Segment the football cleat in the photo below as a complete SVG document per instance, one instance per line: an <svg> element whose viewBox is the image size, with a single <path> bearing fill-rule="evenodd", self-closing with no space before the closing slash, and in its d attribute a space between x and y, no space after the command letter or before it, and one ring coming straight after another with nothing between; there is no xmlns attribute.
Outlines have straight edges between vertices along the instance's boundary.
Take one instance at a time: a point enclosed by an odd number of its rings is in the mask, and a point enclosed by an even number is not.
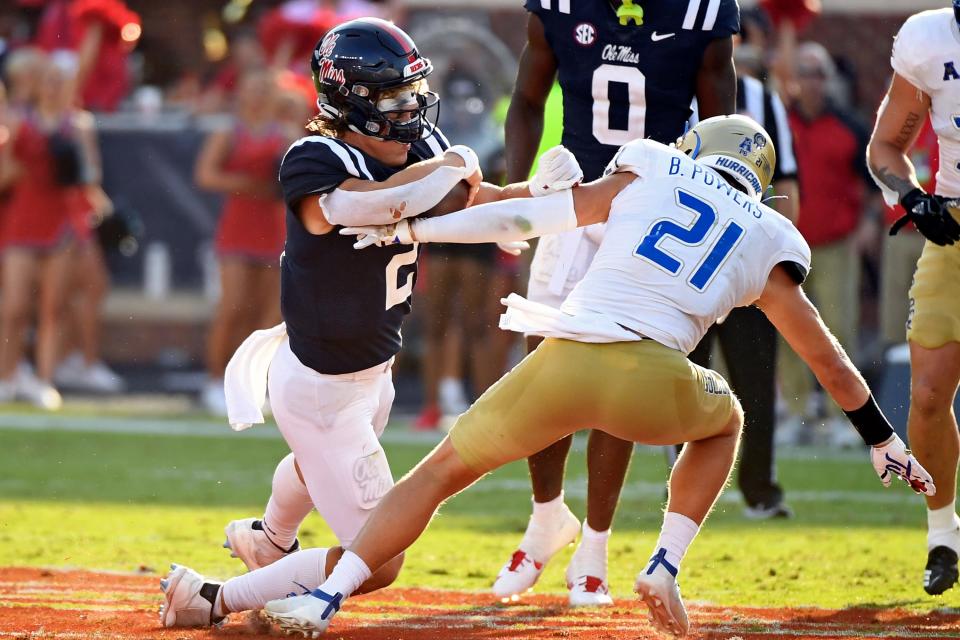
<svg viewBox="0 0 960 640"><path fill-rule="evenodd" d="M227 617L214 618L213 609L221 584L208 582L200 575L187 567L171 564L171 570L165 579L161 579L160 585L164 595L164 603L160 608L160 621L163 627L200 627L221 626Z"/></svg>
<svg viewBox="0 0 960 640"><path fill-rule="evenodd" d="M689 622L676 580L678 568L666 560L666 549L661 548L651 559L647 569L637 575L634 590L648 609L648 619L656 629L680 637L685 636L689 629Z"/></svg>
<svg viewBox="0 0 960 640"><path fill-rule="evenodd" d="M570 571L568 567L567 582L567 587L569 591L569 604L573 607L595 607L612 605L613 601L609 593L609 588L606 580L595 576L585 575L577 576L571 579Z"/></svg>
<svg viewBox="0 0 960 640"><path fill-rule="evenodd" d="M925 568L923 586L927 594L934 595L939 595L954 586L958 580L958 554L948 546L936 546L929 551L927 563Z"/></svg>
<svg viewBox="0 0 960 640"><path fill-rule="evenodd" d="M663 573L641 573L637 578L634 589L649 611L648 617L652 625L657 629L679 637L685 636L689 628L689 623L676 580L672 577Z"/></svg>
<svg viewBox="0 0 960 640"><path fill-rule="evenodd" d="M272 563L288 554L299 550L299 541L295 540L293 545L286 550L279 547L271 541L264 530L262 521L254 518L231 521L225 528L226 539L222 546L231 550L231 557L239 558L251 572Z"/></svg>
<svg viewBox="0 0 960 640"><path fill-rule="evenodd" d="M268 602L264 607L261 614L263 618L278 625L281 630L289 634L294 633L299 633L305 637L315 638L324 633L335 615L339 610L344 599L341 593L329 594L317 589L309 594L285 598Z"/></svg>
<svg viewBox="0 0 960 640"><path fill-rule="evenodd" d="M580 530L580 523L576 516L564 505L564 514L561 521L548 528L537 524L531 519L520 545L498 574L492 589L496 596L503 599L511 599L530 590L538 580L549 560L564 547L574 542ZM535 556L529 549L541 549Z"/></svg>

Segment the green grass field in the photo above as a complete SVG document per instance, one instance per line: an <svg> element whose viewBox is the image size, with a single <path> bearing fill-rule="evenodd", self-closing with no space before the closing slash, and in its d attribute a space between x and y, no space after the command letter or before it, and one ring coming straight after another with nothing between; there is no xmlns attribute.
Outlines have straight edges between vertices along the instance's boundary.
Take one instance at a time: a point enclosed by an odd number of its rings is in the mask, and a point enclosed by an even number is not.
<svg viewBox="0 0 960 640"><path fill-rule="evenodd" d="M145 567L160 571L173 560L220 578L241 573L242 565L221 548L223 526L233 518L261 515L275 463L287 450L270 425L241 435L196 419L150 419L146 433L95 432L104 424L120 432L127 421L121 414L103 419L79 410L67 420L58 418L51 429L38 414L1 414L0 424L0 566L47 566L132 571ZM744 520L735 491L729 489L685 559L682 582L687 599L728 605L845 607L853 605L904 606L918 610L960 606L960 592L932 600L922 592L920 581L925 555L923 502L901 484L885 490L877 480L864 452L832 453L809 449L789 451L779 462L779 477L798 516L794 520L760 523ZM529 507L525 465L513 463L447 503L424 537L411 549L399 586L486 590L524 530ZM635 456L611 541L610 580L614 596L629 596L635 572L645 563L659 528L666 465L660 452L643 448ZM390 425L386 446L396 478L403 474L429 450L430 444L402 438L406 424ZM568 500L575 512L583 516L584 455L573 453L567 479ZM334 540L318 516L312 515L301 532L305 546L328 545ZM572 550L566 550L549 567L538 590L561 592L563 568ZM142 426L145 420L130 418L129 423Z"/></svg>

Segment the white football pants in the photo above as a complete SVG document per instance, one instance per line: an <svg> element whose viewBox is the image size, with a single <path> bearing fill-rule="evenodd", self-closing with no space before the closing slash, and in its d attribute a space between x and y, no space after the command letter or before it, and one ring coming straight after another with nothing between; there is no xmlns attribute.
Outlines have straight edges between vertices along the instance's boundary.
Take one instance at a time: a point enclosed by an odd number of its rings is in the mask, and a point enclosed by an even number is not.
<svg viewBox="0 0 960 640"><path fill-rule="evenodd" d="M394 484L386 456L379 439L387 423L395 393L391 373L392 360L363 371L339 375L322 374L302 364L290 349L288 340L284 340L276 352L269 369L268 384L271 407L280 431L294 454L313 503L344 548L350 545L381 498Z"/></svg>

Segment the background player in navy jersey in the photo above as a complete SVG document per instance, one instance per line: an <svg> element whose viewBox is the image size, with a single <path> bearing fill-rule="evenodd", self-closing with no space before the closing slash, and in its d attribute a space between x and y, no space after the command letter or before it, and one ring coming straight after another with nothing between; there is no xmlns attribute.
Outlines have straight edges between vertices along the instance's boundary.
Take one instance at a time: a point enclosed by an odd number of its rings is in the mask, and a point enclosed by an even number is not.
<svg viewBox="0 0 960 640"><path fill-rule="evenodd" d="M552 149L532 182L503 188L481 182L476 153L464 146L451 147L430 119L439 98L425 85L432 68L406 33L384 20L365 18L341 24L319 42L311 59L320 113L307 127L314 133L294 142L281 162L280 179L287 207L285 251L281 261L281 307L285 324L255 333L243 343L227 367L225 383L229 421L238 429L264 420L260 410L268 386L275 420L292 453L278 463L264 516L229 522L226 544L252 571L220 585L176 564L161 585L166 597L160 620L164 626L210 626L230 612L259 608L269 600L318 587L394 481L379 437L386 425L394 395L390 364L401 345L400 326L411 306L410 298L416 276L418 247L397 245L368 252L354 251L352 240L337 233L339 226L385 224L426 212L437 213L438 202L449 212L475 202L549 194L577 183L583 176L572 154L560 147ZM315 507L343 546L298 551L297 528ZM361 591L371 591L392 583L404 559L398 555L366 581ZM460 197L444 197L465 181Z"/></svg>
<svg viewBox="0 0 960 640"><path fill-rule="evenodd" d="M519 181L529 176L543 129L544 106L555 76L563 91L563 145L575 154L587 181L596 180L619 147L639 137L670 144L683 134L692 100L696 96L701 117L735 113L736 77L732 60L733 36L739 29L739 10L734 0L650 0L622 5L619 0L527 0L528 19L527 38L506 122L507 183ZM587 515L580 544L566 570L571 605L611 605L606 576L607 541L633 445L598 431L591 431L587 450L588 478ZM493 590L501 598L524 593L537 581L550 557L577 538L581 525L562 499L564 469L572 438L567 437L528 459L533 489L533 514L522 541L496 579ZM602 224L540 239L531 268L527 299L557 307L583 276L602 238ZM542 338L528 335L528 349L534 349Z"/></svg>

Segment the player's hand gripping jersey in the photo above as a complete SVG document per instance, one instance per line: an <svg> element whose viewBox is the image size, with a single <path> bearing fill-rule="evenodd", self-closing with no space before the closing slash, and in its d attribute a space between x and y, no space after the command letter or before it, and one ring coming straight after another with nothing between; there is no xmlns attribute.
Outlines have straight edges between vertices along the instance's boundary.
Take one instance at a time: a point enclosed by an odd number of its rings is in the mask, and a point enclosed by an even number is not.
<svg viewBox="0 0 960 640"><path fill-rule="evenodd" d="M295 142L286 153L280 169L280 180L287 205L287 239L281 263L281 306L292 350L302 363L320 373L339 374L363 370L388 360L399 351L401 344L400 328L403 318L411 309L410 299L417 273L418 246L387 246L363 252L353 250L351 241L334 230L322 235L313 235L306 230L291 208L302 198L330 193L348 178L382 181L404 168L388 166L341 140L323 136L307 136ZM434 129L410 147L407 165L440 155L450 146L439 129Z"/></svg>
<svg viewBox="0 0 960 640"><path fill-rule="evenodd" d="M707 45L715 39L732 35L739 31L739 13L736 0L644 0L643 5L643 24L621 25L610 2L603 0L527 0L525 7L542 21L546 38L556 58L559 83L563 91L563 145L572 151L580 163L587 181L597 179L618 147L636 139L648 138L665 143L674 141L682 134L696 87L696 80Z"/></svg>

